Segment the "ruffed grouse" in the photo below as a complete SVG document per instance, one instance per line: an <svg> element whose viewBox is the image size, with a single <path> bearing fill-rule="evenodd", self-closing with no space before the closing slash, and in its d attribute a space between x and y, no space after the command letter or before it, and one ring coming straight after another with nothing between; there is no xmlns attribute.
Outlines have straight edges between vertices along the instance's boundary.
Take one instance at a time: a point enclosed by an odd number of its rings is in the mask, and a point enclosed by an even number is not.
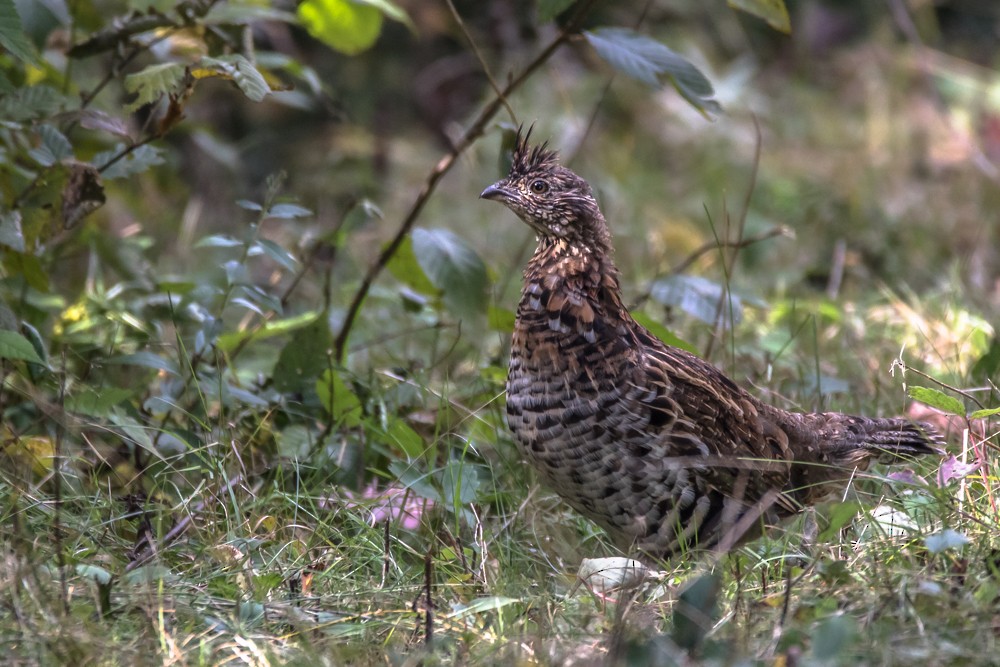
<svg viewBox="0 0 1000 667"><path fill-rule="evenodd" d="M619 546L662 558L693 549L725 549L760 534L763 527L802 510L845 486L855 470L864 470L873 459L889 462L903 457L940 452L941 439L930 426L901 419L873 419L836 413L790 413L759 401L703 359L665 344L636 322L623 304L608 228L588 183L557 162L557 155L543 146L529 147L527 135L518 134L510 175L485 189L480 197L504 203L537 233L537 247L527 267L514 330L507 386L507 419L518 445L546 482L571 506L603 527Z"/></svg>

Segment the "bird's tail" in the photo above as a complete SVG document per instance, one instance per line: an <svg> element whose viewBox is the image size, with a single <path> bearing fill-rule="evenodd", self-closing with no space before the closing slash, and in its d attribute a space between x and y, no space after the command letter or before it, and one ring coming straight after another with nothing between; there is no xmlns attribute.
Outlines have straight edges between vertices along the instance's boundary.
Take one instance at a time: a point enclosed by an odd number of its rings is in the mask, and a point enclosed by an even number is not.
<svg viewBox="0 0 1000 667"><path fill-rule="evenodd" d="M945 443L943 437L932 425L922 422L914 422L899 418L872 419L831 413L816 416L823 419L829 443L835 448L862 450L868 453L870 457L881 462L891 463L901 457L906 458L927 455L943 455Z"/></svg>
<svg viewBox="0 0 1000 667"><path fill-rule="evenodd" d="M933 426L923 422L913 422L904 419L891 418L869 420L870 427L862 442L862 446L874 452L879 460L890 460L899 456L942 455L945 443L943 438Z"/></svg>

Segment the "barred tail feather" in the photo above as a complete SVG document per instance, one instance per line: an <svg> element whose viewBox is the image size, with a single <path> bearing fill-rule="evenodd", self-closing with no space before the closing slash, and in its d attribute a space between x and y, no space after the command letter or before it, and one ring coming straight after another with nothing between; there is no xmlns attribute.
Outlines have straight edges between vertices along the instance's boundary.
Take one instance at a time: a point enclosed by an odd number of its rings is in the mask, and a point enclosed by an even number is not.
<svg viewBox="0 0 1000 667"><path fill-rule="evenodd" d="M874 452L877 459L883 462L890 462L899 457L909 457L934 454L943 455L944 439L934 427L924 422L913 422L902 419L876 419L867 423L870 427L862 438L861 447Z"/></svg>

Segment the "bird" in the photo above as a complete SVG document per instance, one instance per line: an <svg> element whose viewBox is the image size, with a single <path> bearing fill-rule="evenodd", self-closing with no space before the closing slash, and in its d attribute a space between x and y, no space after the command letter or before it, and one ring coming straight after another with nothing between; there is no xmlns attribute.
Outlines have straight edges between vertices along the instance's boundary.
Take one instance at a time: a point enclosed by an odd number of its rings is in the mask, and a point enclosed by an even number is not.
<svg viewBox="0 0 1000 667"><path fill-rule="evenodd" d="M571 507L603 528L618 548L659 560L703 550L726 552L764 533L768 528L844 490L854 475L874 462L897 463L922 455L942 455L943 438L930 425L899 418L870 418L833 412L795 413L771 405L743 389L711 363L684 350L666 344L637 322L624 304L619 270L614 262L611 232L588 182L563 165L548 144L530 145L531 129L517 131L509 174L483 191L480 198L504 204L535 232L537 245L525 268L511 345L506 391L506 420L520 451L546 484Z"/></svg>

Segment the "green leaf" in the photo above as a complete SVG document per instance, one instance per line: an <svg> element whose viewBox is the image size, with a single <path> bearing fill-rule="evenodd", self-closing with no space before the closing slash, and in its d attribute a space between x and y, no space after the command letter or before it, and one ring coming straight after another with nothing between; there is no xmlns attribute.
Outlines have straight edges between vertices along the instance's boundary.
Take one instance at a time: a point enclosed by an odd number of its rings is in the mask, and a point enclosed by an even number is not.
<svg viewBox="0 0 1000 667"><path fill-rule="evenodd" d="M335 421L350 427L360 425L362 413L360 400L350 387L335 369L329 369L323 372L316 384L316 389L323 406Z"/></svg>
<svg viewBox="0 0 1000 667"><path fill-rule="evenodd" d="M195 243L194 248L227 248L242 247L245 242L227 235L217 234L204 237Z"/></svg>
<svg viewBox="0 0 1000 667"><path fill-rule="evenodd" d="M724 289L723 285L699 276L677 274L658 279L653 284L650 291L651 298L666 306L679 309L685 313L708 324L714 324L717 313L721 316L722 322L728 326L734 323L738 324L742 319L743 309L742 299ZM728 296L729 301L719 312L719 302Z"/></svg>
<svg viewBox="0 0 1000 667"><path fill-rule="evenodd" d="M690 343L675 334L659 322L641 312L633 313L634 319L662 342L668 345L682 349L692 354L699 355L698 350Z"/></svg>
<svg viewBox="0 0 1000 667"><path fill-rule="evenodd" d="M449 230L417 228L412 232L413 250L418 263L435 287L443 291L445 304L458 315L465 316L485 311L486 306L485 291L487 283L486 267L476 252L458 236Z"/></svg>
<svg viewBox="0 0 1000 667"><path fill-rule="evenodd" d="M25 252L25 241L21 224L21 214L19 210L15 210L4 213L0 213L0 245L1 245L21 253Z"/></svg>
<svg viewBox="0 0 1000 667"><path fill-rule="evenodd" d="M101 585L106 585L110 583L112 579L112 574L104 568L95 565L83 564L78 564L75 568L76 574L81 577L88 578Z"/></svg>
<svg viewBox="0 0 1000 667"><path fill-rule="evenodd" d="M355 55L364 51L372 46L379 36L383 21L383 13L372 4L355 2L348 0L306 0L298 6L297 13L302 23L311 35L337 51L349 55Z"/></svg>
<svg viewBox="0 0 1000 667"><path fill-rule="evenodd" d="M850 523L857 515L861 507L860 503L856 501L844 501L832 505L828 510L828 525L821 531L816 539L820 542L829 542L836 539L839 531Z"/></svg>
<svg viewBox="0 0 1000 667"><path fill-rule="evenodd" d="M271 218L288 219L311 217L314 213L308 209L298 205L290 203L279 203L274 205L267 211L266 216Z"/></svg>
<svg viewBox="0 0 1000 667"><path fill-rule="evenodd" d="M197 79L215 75L228 79L234 82L249 100L256 102L260 102L272 91L263 76L244 56L238 54L222 56L217 58L203 57L196 66L192 66L192 74Z"/></svg>
<svg viewBox="0 0 1000 667"><path fill-rule="evenodd" d="M93 417L98 418L107 416L112 408L133 396L134 390L116 387L109 387L100 390L89 388L67 397L66 404L66 409L71 412L83 414Z"/></svg>
<svg viewBox="0 0 1000 667"><path fill-rule="evenodd" d="M138 352L136 353L116 356L104 360L105 364L131 365L149 368L155 370L168 372L174 375L179 375L179 371L176 364L171 360L160 356L151 352Z"/></svg>
<svg viewBox="0 0 1000 667"><path fill-rule="evenodd" d="M511 310L490 305L487 310L487 317L488 325L491 329L502 332L509 333L513 331L516 320L516 314Z"/></svg>
<svg viewBox="0 0 1000 667"><path fill-rule="evenodd" d="M488 596L473 600L467 604L459 604L453 607L451 612L445 616L451 619L463 618L467 616L480 614L495 611L512 604L518 604L522 600L515 598L511 598L499 596Z"/></svg>
<svg viewBox="0 0 1000 667"><path fill-rule="evenodd" d="M420 457L427 448L423 438L400 417L391 416L382 435L387 442L394 445L405 454L407 458L414 459Z"/></svg>
<svg viewBox="0 0 1000 667"><path fill-rule="evenodd" d="M964 416L966 413L963 403L956 398L948 395L936 389L918 386L910 386L907 394L913 399L940 410L947 413Z"/></svg>
<svg viewBox="0 0 1000 667"><path fill-rule="evenodd" d="M786 34L790 34L791 28L789 16L784 0L727 0L727 4L732 8L748 13L764 20L773 28Z"/></svg>
<svg viewBox="0 0 1000 667"><path fill-rule="evenodd" d="M15 59L35 65L40 63L37 51L34 45L29 39L22 25L21 19L14 4L13 0L0 0L0 46L4 47Z"/></svg>
<svg viewBox="0 0 1000 667"><path fill-rule="evenodd" d="M600 28L593 31L585 31L584 35L601 58L618 70L653 87L661 87L661 77L666 78L689 103L701 112L721 113L721 107L713 100L714 90L707 78L687 60L659 42L627 28Z"/></svg>
<svg viewBox="0 0 1000 667"><path fill-rule="evenodd" d="M298 266L298 262L294 256L275 242L265 239L258 239L254 245L262 249L264 253L277 263L289 271L295 271Z"/></svg>
<svg viewBox="0 0 1000 667"><path fill-rule="evenodd" d="M418 293L429 295L436 295L440 293L421 267L414 252L412 237L406 237L388 263L387 268L392 275Z"/></svg>
<svg viewBox="0 0 1000 667"><path fill-rule="evenodd" d="M62 160L73 156L73 149L68 139L58 130L54 126L47 124L41 124L37 129L41 142L39 146L29 151L30 156L43 166L50 166Z"/></svg>
<svg viewBox="0 0 1000 667"><path fill-rule="evenodd" d="M296 330L289 341L281 351L272 373L275 388L281 392L294 392L303 391L313 383L329 365L333 340L328 321L325 317L317 316L308 325Z"/></svg>
<svg viewBox="0 0 1000 667"><path fill-rule="evenodd" d="M46 85L39 85L26 88L20 88L9 94L0 95L0 118L9 121L21 121L50 116L56 113L64 105L69 104L70 100L55 89Z"/></svg>
<svg viewBox="0 0 1000 667"><path fill-rule="evenodd" d="M125 148L124 144L118 144L114 150L101 152L93 157L92 163L102 170L101 175L104 179L109 180L124 178L144 172L153 166L164 164L164 159L160 148L147 144L139 147L106 168L110 161L122 152Z"/></svg>
<svg viewBox="0 0 1000 667"><path fill-rule="evenodd" d="M267 322L261 327L255 331L242 331L232 332L220 335L216 342L216 346L223 352L228 352L234 349L246 339L250 339L255 341L289 333L307 326L313 323L318 315L315 311L309 311L295 316L279 320L274 320Z"/></svg>
<svg viewBox="0 0 1000 667"><path fill-rule="evenodd" d="M977 410L973 412L969 415L969 420L974 420L986 418L995 415L1000 414L1000 407L996 407L998 408L993 408Z"/></svg>
<svg viewBox="0 0 1000 667"><path fill-rule="evenodd" d="M23 360L44 366L44 362L38 354L34 347L28 339L19 333L7 330L0 330L0 358L15 360Z"/></svg>
<svg viewBox="0 0 1000 667"><path fill-rule="evenodd" d="M136 99L124 107L127 112L134 112L143 106L157 101L165 94L178 92L181 88L186 72L184 65L172 62L151 65L138 72L126 76L124 80L124 88L128 92L136 95Z"/></svg>
<svg viewBox="0 0 1000 667"><path fill-rule="evenodd" d="M826 618L817 625L812 634L812 653L815 658L824 663L835 660L839 656L844 656L846 651L854 642L857 632L856 624L853 619L845 615L837 614Z"/></svg>
<svg viewBox="0 0 1000 667"><path fill-rule="evenodd" d="M976 362L971 369L970 374L973 378L980 380L985 380L996 375L1000 370L1000 338L993 338L987 351Z"/></svg>
<svg viewBox="0 0 1000 667"><path fill-rule="evenodd" d="M398 22L402 23L409 28L412 32L416 32L416 28L405 10L390 0L354 0L355 2L370 5L378 9L387 17Z"/></svg>
<svg viewBox="0 0 1000 667"><path fill-rule="evenodd" d="M546 23L552 20L558 16L573 4L576 0L539 0L537 8L538 23Z"/></svg>
<svg viewBox="0 0 1000 667"><path fill-rule="evenodd" d="M712 628L718 616L718 598L721 587L721 578L718 574L710 573L701 576L689 584L680 595L672 614L674 642L679 646L690 651L700 646L707 634Z"/></svg>

